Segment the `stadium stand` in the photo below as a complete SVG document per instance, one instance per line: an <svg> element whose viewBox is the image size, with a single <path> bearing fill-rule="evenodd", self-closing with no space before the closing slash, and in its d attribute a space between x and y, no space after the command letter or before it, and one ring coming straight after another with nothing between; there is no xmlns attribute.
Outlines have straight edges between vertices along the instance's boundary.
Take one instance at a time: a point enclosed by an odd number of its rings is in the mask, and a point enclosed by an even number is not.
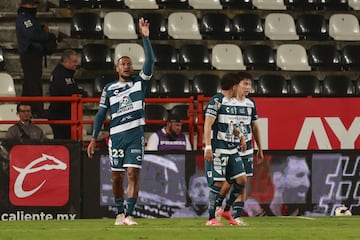
<svg viewBox="0 0 360 240"><path fill-rule="evenodd" d="M341 60L341 55L339 51L335 45L329 44L314 44L316 45L312 45L308 51L309 64L313 69L318 70L340 70L342 69Z"/></svg>
<svg viewBox="0 0 360 240"><path fill-rule="evenodd" d="M193 81L192 92L195 98L199 95L203 95L206 97L211 97L215 94L220 91L220 77L214 74L208 73L204 73L202 74L198 74L193 77Z"/></svg>
<svg viewBox="0 0 360 240"><path fill-rule="evenodd" d="M288 94L288 88L286 79L282 75L276 74L264 74L259 77L257 83L257 94L263 96L275 97L282 96Z"/></svg>
<svg viewBox="0 0 360 240"><path fill-rule="evenodd" d="M297 17L296 22L296 28L297 34L301 39L308 40L317 40L319 41L324 40L328 40L329 38L328 24L326 19L324 15L318 14L312 14L305 13Z"/></svg>
<svg viewBox="0 0 360 240"><path fill-rule="evenodd" d="M151 24L150 25L150 36L149 36L151 40L166 40L169 38L168 33L167 20L162 14L154 12L144 12L139 14L139 17L143 17L143 18L148 20ZM138 27L137 23L135 25Z"/></svg>
<svg viewBox="0 0 360 240"><path fill-rule="evenodd" d="M3 103L5 104L0 104L0 120L14 120L18 121L19 119L16 113L17 113L17 104L9 103ZM7 131L9 127L13 125L14 124L0 124L0 131Z"/></svg>
<svg viewBox="0 0 360 240"><path fill-rule="evenodd" d="M117 62L120 57L125 56L129 56L132 60L134 70L141 70L145 60L145 55L144 51L143 46L138 43L120 43L115 46L114 59L115 66Z"/></svg>
<svg viewBox="0 0 360 240"><path fill-rule="evenodd" d="M332 14L329 20L329 36L336 40L352 41L356 41L360 40L360 30L359 21L355 15L351 14Z"/></svg>
<svg viewBox="0 0 360 240"><path fill-rule="evenodd" d="M174 98L188 97L191 93L190 85L190 81L186 75L178 73L164 73L166 74L162 74L161 78L159 80L159 94L161 97Z"/></svg>
<svg viewBox="0 0 360 240"><path fill-rule="evenodd" d="M345 70L349 71L356 70L360 70L360 57L359 59L360 53L360 44L352 45L349 44L344 46L341 51L341 55L342 65Z"/></svg>
<svg viewBox="0 0 360 240"><path fill-rule="evenodd" d="M347 76L342 74L338 75L339 74L335 74L331 75L327 75L322 82L323 84L323 91L322 93L324 96L341 97L353 96L354 92L354 87L352 81Z"/></svg>
<svg viewBox="0 0 360 240"><path fill-rule="evenodd" d="M254 45L248 45L245 49L243 54L244 62L245 66L250 69L255 70L276 70L276 60L275 53L271 46L263 44L256 44Z"/></svg>
<svg viewBox="0 0 360 240"><path fill-rule="evenodd" d="M200 44L186 44L182 46L181 46L179 50L179 61L180 67L181 69L185 69L210 70L211 68L211 60L209 51L207 47L207 46Z"/></svg>
<svg viewBox="0 0 360 240"><path fill-rule="evenodd" d="M178 70L180 66L179 63L178 57L177 50L175 47L170 44L153 44L153 48L155 57L155 69L164 70Z"/></svg>
<svg viewBox="0 0 360 240"><path fill-rule="evenodd" d="M291 96L315 96L319 95L321 90L320 87L320 82L316 76L311 74L304 74L300 75L293 75L290 80L290 92Z"/></svg>

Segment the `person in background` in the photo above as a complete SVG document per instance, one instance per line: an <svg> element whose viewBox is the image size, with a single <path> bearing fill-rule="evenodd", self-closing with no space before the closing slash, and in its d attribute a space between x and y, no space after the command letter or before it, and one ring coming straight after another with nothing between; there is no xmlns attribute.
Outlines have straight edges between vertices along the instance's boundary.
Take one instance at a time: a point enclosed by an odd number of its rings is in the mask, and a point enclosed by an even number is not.
<svg viewBox="0 0 360 240"><path fill-rule="evenodd" d="M188 138L182 131L182 126L181 119L174 115L169 113L167 120L166 126L165 126L150 136L147 143L147 150L158 150L162 151L171 150L176 150L191 151L192 149L190 142Z"/></svg>
<svg viewBox="0 0 360 240"><path fill-rule="evenodd" d="M42 129L36 125L32 124L31 120L32 116L31 107L28 103L19 103L17 106L17 114L19 117L20 121L9 128L6 134L5 138L9 140L42 140L46 139L46 137Z"/></svg>
<svg viewBox="0 0 360 240"><path fill-rule="evenodd" d="M111 119L110 124L109 156L112 173L112 187L117 213L115 225L137 225L133 215L134 210L138 197L140 181L140 171L144 155L145 140L144 131L145 120L144 115L145 96L147 88L153 72L155 58L149 37L149 22L141 17L139 20L139 32L142 37L145 55L145 62L139 74L133 76L133 65L130 56L122 56L117 61L116 70L119 75L119 79L106 85L103 89L100 100L99 109L95 117L92 137L88 146L87 151L88 157L92 159L96 145L96 140L106 116L106 113L110 110ZM124 199L124 186L125 170L127 173L127 200Z"/></svg>
<svg viewBox="0 0 360 240"><path fill-rule="evenodd" d="M41 25L37 19L36 14L39 4L39 0L21 0L21 5L18 10L18 15L16 21L16 33L21 66L23 71L23 77L22 96L43 96L42 83L42 73L43 67L42 63L44 54L44 47L45 43L49 37L49 28L45 25ZM41 116L43 115L43 102L32 102L31 105L33 111L34 117Z"/></svg>
<svg viewBox="0 0 360 240"><path fill-rule="evenodd" d="M78 55L74 50L68 49L63 52L60 63L57 64L51 75L50 84L49 88L50 96L70 96L74 94L80 94L84 96L88 95L86 91L79 87L74 78L75 71L78 63ZM49 107L48 116L49 120L71 120L71 102L51 102ZM68 124L51 124L52 132L53 130L54 139L71 139L71 126Z"/></svg>
<svg viewBox="0 0 360 240"><path fill-rule="evenodd" d="M208 203L208 199L209 189L207 184L207 180L204 173L196 173L191 176L189 181L188 188L188 195L190 202L188 206L184 208L180 209L174 213L171 217L175 218L179 218L192 217L190 218L199 217L206 217L207 215Z"/></svg>

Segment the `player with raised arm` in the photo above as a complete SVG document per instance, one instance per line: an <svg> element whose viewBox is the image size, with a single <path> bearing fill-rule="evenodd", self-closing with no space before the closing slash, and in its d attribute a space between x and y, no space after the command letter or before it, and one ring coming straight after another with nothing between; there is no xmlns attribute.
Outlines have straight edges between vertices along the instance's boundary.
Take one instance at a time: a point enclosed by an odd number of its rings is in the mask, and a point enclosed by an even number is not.
<svg viewBox="0 0 360 240"><path fill-rule="evenodd" d="M106 116L108 109L111 115L110 128L109 151L109 156L112 173L112 187L117 213L115 225L137 225L133 217L133 211L137 200L139 189L140 173L144 152L144 132L143 125L145 125L144 112L144 102L146 89L152 76L154 64L154 53L149 38L149 22L140 17L139 22L139 31L142 37L145 55L145 62L139 74L133 77L133 67L131 58L128 56L123 56L118 59L116 67L119 76L118 80L110 83L105 86L102 92L100 100L99 109L95 117L92 137L87 149L88 156L92 158L95 150L96 140ZM126 170L127 174L127 198L125 201L123 184Z"/></svg>

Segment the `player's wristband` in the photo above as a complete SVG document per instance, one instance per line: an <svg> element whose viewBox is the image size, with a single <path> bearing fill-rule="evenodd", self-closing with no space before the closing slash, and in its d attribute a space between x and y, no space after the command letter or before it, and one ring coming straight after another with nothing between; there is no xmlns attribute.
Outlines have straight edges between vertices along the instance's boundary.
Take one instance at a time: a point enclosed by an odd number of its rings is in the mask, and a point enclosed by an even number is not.
<svg viewBox="0 0 360 240"><path fill-rule="evenodd" d="M212 146L210 145L206 145L204 150L206 151L207 150L212 150Z"/></svg>

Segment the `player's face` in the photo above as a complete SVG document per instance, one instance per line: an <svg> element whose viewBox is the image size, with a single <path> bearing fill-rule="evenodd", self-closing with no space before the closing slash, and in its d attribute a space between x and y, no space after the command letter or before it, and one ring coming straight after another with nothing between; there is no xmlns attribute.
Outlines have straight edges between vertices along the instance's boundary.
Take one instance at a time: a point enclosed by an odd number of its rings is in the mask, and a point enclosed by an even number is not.
<svg viewBox="0 0 360 240"><path fill-rule="evenodd" d="M201 177L194 178L191 184L191 186L189 186L189 195L192 200L192 203L195 204L207 204L208 200L208 196L209 192L206 178L205 176L201 176Z"/></svg>
<svg viewBox="0 0 360 240"><path fill-rule="evenodd" d="M238 86L237 91L237 96L240 97L246 96L250 93L252 86L252 81L249 79L244 79L242 80L241 80Z"/></svg>
<svg viewBox="0 0 360 240"><path fill-rule="evenodd" d="M119 76L120 76L125 79L126 79L130 78L133 73L133 66L132 61L130 58L126 57L123 57L118 60L118 63L116 67L116 71L118 72Z"/></svg>
<svg viewBox="0 0 360 240"><path fill-rule="evenodd" d="M306 195L308 190L310 186L309 175L310 172L305 160L306 159L290 159L287 166L285 178L286 186L284 193L285 201L289 203L305 203L306 199Z"/></svg>

